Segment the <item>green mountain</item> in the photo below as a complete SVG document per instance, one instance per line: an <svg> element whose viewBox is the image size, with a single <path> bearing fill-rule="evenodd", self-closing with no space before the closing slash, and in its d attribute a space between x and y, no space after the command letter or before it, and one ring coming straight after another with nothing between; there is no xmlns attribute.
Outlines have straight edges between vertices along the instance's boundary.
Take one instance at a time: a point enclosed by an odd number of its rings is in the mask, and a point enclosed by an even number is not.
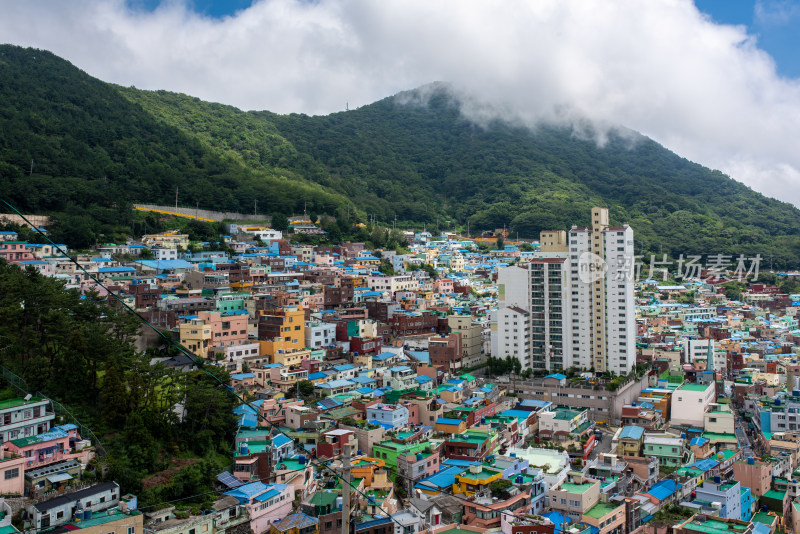
<svg viewBox="0 0 800 534"><path fill-rule="evenodd" d="M505 226L523 237L537 237L539 230L587 224L592 205L609 206L614 222L629 222L637 233L637 251L672 254L760 254L778 266L800 266L800 209L766 197L720 173L688 161L643 136L619 129L601 147L592 138L590 125L578 136L572 128L543 125L533 130L498 121L480 126L464 118L458 100L441 84L387 98L355 110L323 116L250 112L164 91L151 92L119 87L96 80L48 52L0 46L0 172L6 196L26 210L103 221L96 233L108 234L109 226L127 224L129 202L173 203L176 186L182 203L210 209L250 211L256 198L261 212L297 213L307 205L310 212L340 217L354 213L365 220L367 215L385 223L424 224L435 230L457 225L475 232Z"/></svg>

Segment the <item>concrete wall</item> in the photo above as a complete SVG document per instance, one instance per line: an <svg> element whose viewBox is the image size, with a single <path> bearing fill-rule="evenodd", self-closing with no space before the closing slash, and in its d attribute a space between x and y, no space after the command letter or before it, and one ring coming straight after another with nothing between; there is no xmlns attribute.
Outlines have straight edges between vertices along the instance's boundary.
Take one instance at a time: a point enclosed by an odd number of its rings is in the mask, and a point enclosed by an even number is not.
<svg viewBox="0 0 800 534"><path fill-rule="evenodd" d="M219 212L210 210L198 209L186 207L165 206L145 204L134 204L134 207L146 208L178 213L195 217L201 217L211 219L215 221L232 220L260 221L267 222L271 220L270 216L237 213L233 212Z"/></svg>

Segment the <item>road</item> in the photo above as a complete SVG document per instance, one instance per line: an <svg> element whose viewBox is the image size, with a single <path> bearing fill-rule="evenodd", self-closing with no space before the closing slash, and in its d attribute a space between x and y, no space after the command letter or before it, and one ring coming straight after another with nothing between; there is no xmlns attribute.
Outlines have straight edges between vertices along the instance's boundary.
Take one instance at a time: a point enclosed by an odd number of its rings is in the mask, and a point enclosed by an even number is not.
<svg viewBox="0 0 800 534"><path fill-rule="evenodd" d="M742 452L744 458L752 457L754 456L751 444L744 429L741 419L737 418L735 430L735 434L737 439L738 445Z"/></svg>
<svg viewBox="0 0 800 534"><path fill-rule="evenodd" d="M601 430L602 434L602 439L598 442L590 453L589 460L598 458L599 454L604 453L610 452L612 445L612 440L615 431L600 427L596 427Z"/></svg>

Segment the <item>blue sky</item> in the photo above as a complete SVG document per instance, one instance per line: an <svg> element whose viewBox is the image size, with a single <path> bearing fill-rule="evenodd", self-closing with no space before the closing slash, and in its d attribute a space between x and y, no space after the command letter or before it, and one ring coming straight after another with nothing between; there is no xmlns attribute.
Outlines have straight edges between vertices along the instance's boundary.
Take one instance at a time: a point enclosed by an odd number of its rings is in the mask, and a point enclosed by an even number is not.
<svg viewBox="0 0 800 534"><path fill-rule="evenodd" d="M226 15L231 15L250 6L254 0L186 0L186 4L192 7L195 12L213 17L222 17ZM133 7L151 11L163 3L165 3L165 0L128 0L128 4Z"/></svg>
<svg viewBox="0 0 800 534"><path fill-rule="evenodd" d="M695 4L700 11L710 15L713 21L723 24L745 25L748 33L755 36L759 47L771 55L775 61L778 73L783 77L800 78L800 2L792 0L695 0Z"/></svg>
<svg viewBox="0 0 800 534"><path fill-rule="evenodd" d="M800 78L800 0L695 0L695 4L700 11L710 16L714 22L721 24L740 25L746 26L748 34L755 36L759 47L771 55L774 60L779 75L791 78ZM254 0L185 0L187 6L197 13L216 18L232 15L252 5ZM152 11L167 0L128 0L129 5L143 10Z"/></svg>

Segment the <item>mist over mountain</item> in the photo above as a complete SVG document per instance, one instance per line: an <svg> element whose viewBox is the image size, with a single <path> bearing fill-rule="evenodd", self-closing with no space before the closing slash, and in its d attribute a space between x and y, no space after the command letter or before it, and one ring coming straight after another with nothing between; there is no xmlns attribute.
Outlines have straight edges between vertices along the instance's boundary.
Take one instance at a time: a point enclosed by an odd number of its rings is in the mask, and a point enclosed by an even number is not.
<svg viewBox="0 0 800 534"><path fill-rule="evenodd" d="M632 224L637 236L637 251L673 254L739 254L772 256L776 266L800 264L800 209L760 194L720 173L689 161L641 135L621 127L594 125L577 117L554 114L553 120L531 123L509 111L469 99L447 84L435 83L349 111L322 116L280 115L266 111L248 112L175 93L124 88L96 80L50 52L0 45L0 173L5 197L27 212L57 214L64 224L79 222L109 226L129 224L131 202L174 203L176 187L182 204L210 209L251 212L256 199L260 212L297 213L307 206L310 212L339 216L346 211L387 223L426 225L435 229L469 225L471 233L506 226L521 237L537 238L539 230L587 223L590 206L609 206L613 222Z"/></svg>

